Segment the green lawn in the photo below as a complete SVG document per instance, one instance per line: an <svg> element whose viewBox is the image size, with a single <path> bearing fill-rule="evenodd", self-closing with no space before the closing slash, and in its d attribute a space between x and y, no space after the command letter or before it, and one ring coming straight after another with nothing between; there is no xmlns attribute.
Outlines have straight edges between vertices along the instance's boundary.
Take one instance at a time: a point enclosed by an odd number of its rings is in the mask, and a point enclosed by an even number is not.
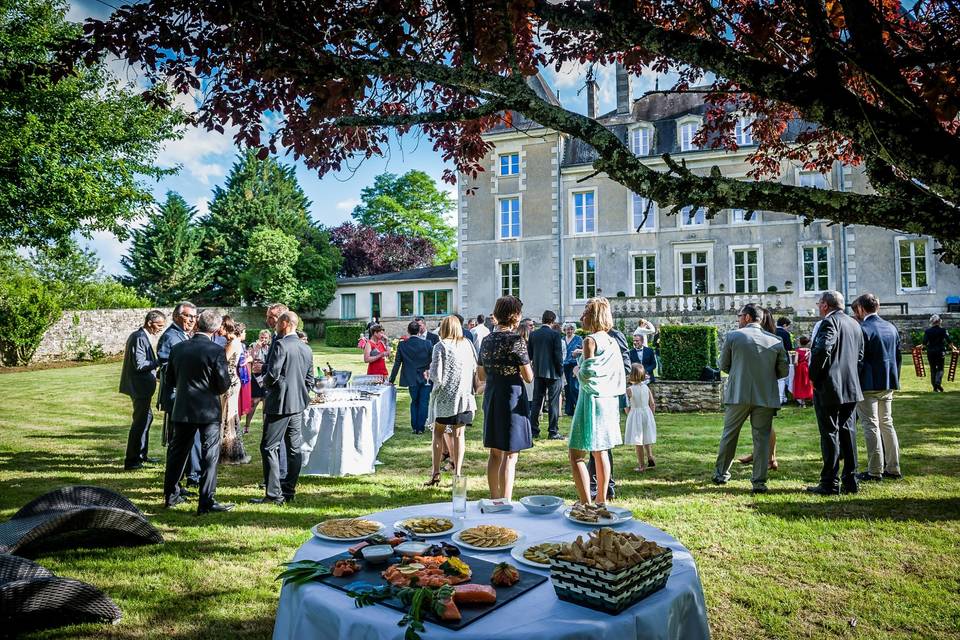
<svg viewBox="0 0 960 640"><path fill-rule="evenodd" d="M657 468L641 476L630 472L636 461L630 449L618 449L615 470L621 487L619 504L632 508L637 517L671 533L691 550L701 572L714 638L944 638L960 636L960 390L935 396L906 369L906 387L894 403L906 480L865 487L859 495L827 500L803 494L802 487L818 478L819 444L812 409L787 408L776 422L781 469L770 478L770 495L749 496L749 468L734 467L734 481L721 488L709 483L721 423L720 415L658 415ZM56 573L93 583L114 598L125 614L118 626L76 628L48 633L39 637L158 638L269 638L278 599L277 569L310 535L308 527L329 516L363 514L397 506L447 499L447 481L441 488L421 489L429 474L429 441L409 434L406 394L402 392L396 436L385 445L377 475L354 478L302 478L296 504L281 508L246 504L259 494L259 419L246 442L254 464L220 469L218 499L240 504L231 513L197 518L191 509L160 509L162 467L127 474L121 468L130 408L129 399L116 393L120 364L0 374L0 518L7 518L29 499L60 485L86 482L124 492L151 517L166 539L164 546L67 552L41 557L40 562ZM564 443L539 441L533 451L521 453L516 494L551 493L574 498ZM469 434L467 466L474 498L483 496L485 455L478 425ZM318 349L317 361L360 369L356 350ZM153 453L160 455L158 427L153 430ZM750 447L748 429L740 449Z"/></svg>

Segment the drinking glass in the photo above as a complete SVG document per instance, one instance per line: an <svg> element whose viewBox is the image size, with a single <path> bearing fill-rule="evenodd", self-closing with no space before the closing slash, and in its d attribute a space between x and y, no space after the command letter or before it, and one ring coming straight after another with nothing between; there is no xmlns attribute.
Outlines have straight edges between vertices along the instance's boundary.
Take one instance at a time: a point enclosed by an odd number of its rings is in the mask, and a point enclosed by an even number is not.
<svg viewBox="0 0 960 640"><path fill-rule="evenodd" d="M463 519L466 517L467 505L467 477L463 475L453 475L452 494L452 511L455 518Z"/></svg>

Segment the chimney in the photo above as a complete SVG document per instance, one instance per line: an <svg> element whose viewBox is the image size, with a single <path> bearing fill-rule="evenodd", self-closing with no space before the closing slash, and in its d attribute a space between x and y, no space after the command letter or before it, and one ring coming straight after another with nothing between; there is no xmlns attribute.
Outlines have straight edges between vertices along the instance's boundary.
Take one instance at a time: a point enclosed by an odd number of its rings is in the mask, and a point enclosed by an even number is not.
<svg viewBox="0 0 960 640"><path fill-rule="evenodd" d="M617 110L617 115L629 115L631 111L632 93L631 79L625 68L621 63L616 63L616 88Z"/></svg>
<svg viewBox="0 0 960 640"><path fill-rule="evenodd" d="M598 116L598 109L597 100L598 84L591 76L587 81L586 85L587 99L587 117L595 120Z"/></svg>

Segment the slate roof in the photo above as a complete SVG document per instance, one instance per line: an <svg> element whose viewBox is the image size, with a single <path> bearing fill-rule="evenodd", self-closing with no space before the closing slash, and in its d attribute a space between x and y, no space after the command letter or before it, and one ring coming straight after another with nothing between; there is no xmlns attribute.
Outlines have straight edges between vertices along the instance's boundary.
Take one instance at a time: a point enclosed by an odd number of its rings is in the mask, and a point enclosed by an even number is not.
<svg viewBox="0 0 960 640"><path fill-rule="evenodd" d="M510 127L503 122L499 122L489 129L484 133L496 133L515 130L516 129L522 130L539 128L541 125L521 114L511 110L510 115ZM542 99L555 106L562 106L559 100L554 92L539 72L532 76L528 76L525 80L526 84Z"/></svg>
<svg viewBox="0 0 960 640"><path fill-rule="evenodd" d="M457 267L450 265L440 265L428 267L375 275L343 278L337 278L337 285L352 285L370 283L423 280L457 279Z"/></svg>

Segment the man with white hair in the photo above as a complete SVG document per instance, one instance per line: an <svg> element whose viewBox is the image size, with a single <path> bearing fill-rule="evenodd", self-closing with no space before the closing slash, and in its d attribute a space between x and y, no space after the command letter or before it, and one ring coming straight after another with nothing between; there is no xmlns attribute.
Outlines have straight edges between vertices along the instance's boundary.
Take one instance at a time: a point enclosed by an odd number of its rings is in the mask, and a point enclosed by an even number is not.
<svg viewBox="0 0 960 640"><path fill-rule="evenodd" d="M864 344L863 333L858 323L844 312L844 299L842 294L828 289L821 296L817 304L822 318L811 352L810 377L814 387L814 406L819 426L823 466L818 485L807 487L807 491L819 495L837 495L841 492L854 493L858 492L855 411L857 403L863 399L858 370L864 356ZM839 474L841 457L843 461L843 474Z"/></svg>

